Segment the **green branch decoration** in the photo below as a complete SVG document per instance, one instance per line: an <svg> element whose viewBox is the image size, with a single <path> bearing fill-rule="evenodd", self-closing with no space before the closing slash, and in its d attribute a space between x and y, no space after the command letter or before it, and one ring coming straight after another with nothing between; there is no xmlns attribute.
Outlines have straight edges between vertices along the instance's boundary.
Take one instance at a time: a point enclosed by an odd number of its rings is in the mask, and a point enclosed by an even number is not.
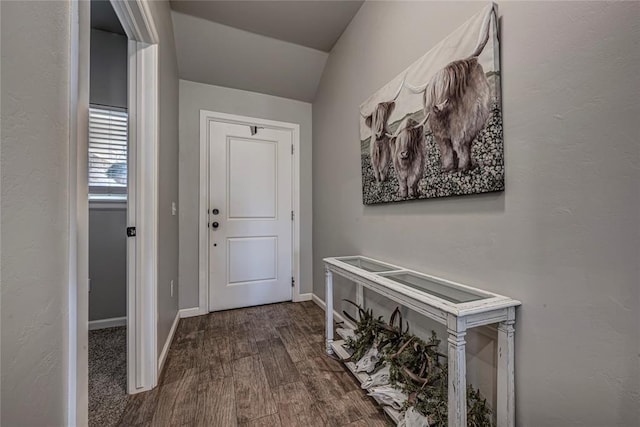
<svg viewBox="0 0 640 427"><path fill-rule="evenodd" d="M356 325L354 338L346 339L346 347L353 351L351 359L356 362L375 345L382 356L377 369L383 366L389 366L390 385L400 390L409 396L404 406L403 412L412 407L421 415L425 416L430 427L446 427L448 418L448 374L446 360L447 356L439 351L441 341L433 330L427 342L409 333L409 324L403 320L399 307L393 311L388 323L384 323L382 316L375 317L371 309L365 309L350 300L344 300L358 309L358 320L343 311L344 315ZM467 390L467 425L471 427L492 427L492 413L480 391L468 385Z"/></svg>
<svg viewBox="0 0 640 427"><path fill-rule="evenodd" d="M355 361L361 359L364 355L376 342L379 337L384 324L381 316L375 318L371 309L365 310L354 302L345 299L344 301L353 305L358 309L359 318L358 321L345 311L342 313L356 325L355 334L355 338L350 338L346 341L347 347L353 351L351 358Z"/></svg>

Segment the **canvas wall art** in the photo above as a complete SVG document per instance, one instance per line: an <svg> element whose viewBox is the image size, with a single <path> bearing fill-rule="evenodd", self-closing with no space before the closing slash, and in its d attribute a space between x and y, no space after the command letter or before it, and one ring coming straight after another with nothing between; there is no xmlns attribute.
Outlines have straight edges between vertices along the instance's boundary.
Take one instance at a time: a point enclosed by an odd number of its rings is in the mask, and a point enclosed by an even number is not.
<svg viewBox="0 0 640 427"><path fill-rule="evenodd" d="M496 5L490 4L430 50L403 72L360 105L360 139L363 195L363 204L371 204L491 192L504 190L504 163L500 84L499 46Z"/></svg>

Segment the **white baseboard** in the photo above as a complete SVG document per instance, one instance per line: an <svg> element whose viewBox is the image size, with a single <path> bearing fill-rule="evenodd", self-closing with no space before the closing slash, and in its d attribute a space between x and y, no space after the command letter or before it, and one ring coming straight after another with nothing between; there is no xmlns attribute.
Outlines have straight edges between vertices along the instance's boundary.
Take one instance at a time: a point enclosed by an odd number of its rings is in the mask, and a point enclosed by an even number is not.
<svg viewBox="0 0 640 427"><path fill-rule="evenodd" d="M313 296L313 294L311 293L306 293L302 294L299 294L294 300L294 302L299 302L308 301L312 300Z"/></svg>
<svg viewBox="0 0 640 427"><path fill-rule="evenodd" d="M127 325L127 316L123 317L112 318L97 320L89 321L88 330L96 330L114 327L125 326Z"/></svg>
<svg viewBox="0 0 640 427"><path fill-rule="evenodd" d="M179 311L180 318L185 318L198 316L208 314L207 312L203 312L199 307L195 307L191 308L181 309Z"/></svg>
<svg viewBox="0 0 640 427"><path fill-rule="evenodd" d="M166 340L159 358L158 369L158 379L162 372L166 358L168 354L168 351L173 340L177 326L179 322L180 316L180 311L178 311L175 318L170 330L169 334Z"/></svg>
<svg viewBox="0 0 640 427"><path fill-rule="evenodd" d="M347 328L355 329L355 324L354 326L352 322L345 318L338 312L334 308L333 314L335 322L340 322L344 323ZM316 294L312 294L312 298L313 302L317 305L324 311L326 311L326 305L324 301L320 299Z"/></svg>

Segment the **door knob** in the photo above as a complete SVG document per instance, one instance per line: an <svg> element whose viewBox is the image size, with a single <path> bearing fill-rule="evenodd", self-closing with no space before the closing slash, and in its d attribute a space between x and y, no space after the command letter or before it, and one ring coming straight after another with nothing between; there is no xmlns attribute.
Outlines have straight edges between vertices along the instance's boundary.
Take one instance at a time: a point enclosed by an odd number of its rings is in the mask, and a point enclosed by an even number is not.
<svg viewBox="0 0 640 427"><path fill-rule="evenodd" d="M219 227L219 223L218 222L214 222L211 224L213 228L217 228Z"/></svg>
<svg viewBox="0 0 640 427"><path fill-rule="evenodd" d="M219 214L219 210L217 209L213 209L212 212L213 215L217 215Z"/></svg>

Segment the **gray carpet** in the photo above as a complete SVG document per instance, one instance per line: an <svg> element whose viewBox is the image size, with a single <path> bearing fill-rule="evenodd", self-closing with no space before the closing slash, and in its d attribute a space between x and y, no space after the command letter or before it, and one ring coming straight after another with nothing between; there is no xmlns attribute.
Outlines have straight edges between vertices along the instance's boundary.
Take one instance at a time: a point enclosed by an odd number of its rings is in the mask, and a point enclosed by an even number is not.
<svg viewBox="0 0 640 427"><path fill-rule="evenodd" d="M126 374L126 327L121 327L89 331L89 426L97 426L104 427L117 425L128 401Z"/></svg>

